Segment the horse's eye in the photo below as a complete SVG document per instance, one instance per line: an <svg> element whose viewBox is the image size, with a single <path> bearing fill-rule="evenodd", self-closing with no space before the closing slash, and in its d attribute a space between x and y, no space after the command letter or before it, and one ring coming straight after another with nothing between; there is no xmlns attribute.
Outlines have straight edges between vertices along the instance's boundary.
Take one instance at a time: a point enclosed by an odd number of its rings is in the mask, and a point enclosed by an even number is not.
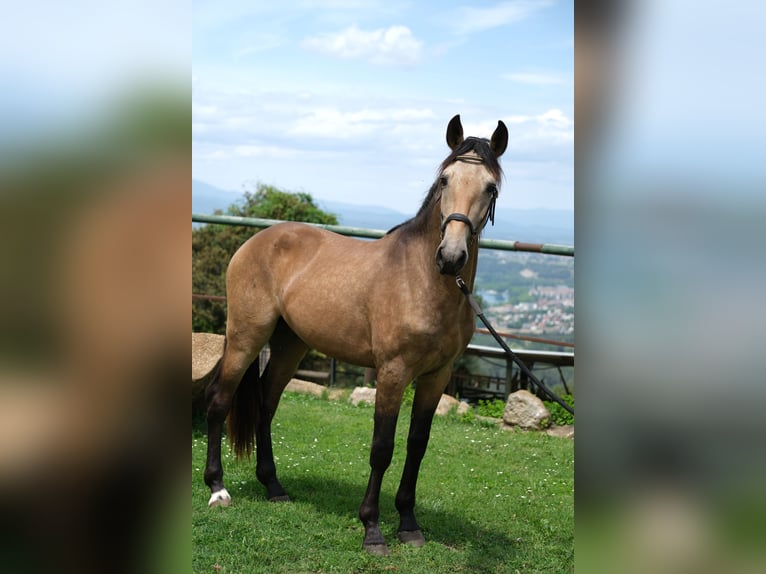
<svg viewBox="0 0 766 574"><path fill-rule="evenodd" d="M486 188L486 192L494 197L498 196L498 189L496 185L497 184L491 183L489 184L488 184Z"/></svg>
<svg viewBox="0 0 766 574"><path fill-rule="evenodd" d="M440 186L442 187L446 187L448 182L448 180L446 176L441 176L440 179Z"/></svg>

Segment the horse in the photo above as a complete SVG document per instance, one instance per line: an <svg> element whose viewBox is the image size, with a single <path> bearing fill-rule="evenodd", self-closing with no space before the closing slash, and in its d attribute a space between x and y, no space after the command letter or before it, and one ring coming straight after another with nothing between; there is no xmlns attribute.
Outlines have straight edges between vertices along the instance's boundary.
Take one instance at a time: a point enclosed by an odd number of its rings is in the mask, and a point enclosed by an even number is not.
<svg viewBox="0 0 766 574"><path fill-rule="evenodd" d="M426 541L414 513L417 475L428 444L434 412L451 376L452 364L466 348L474 331L474 314L454 279L460 274L472 290L476 271L479 235L493 214L503 175L499 160L508 144L508 129L500 120L490 139L464 136L459 113L450 120L445 134L450 153L438 168L437 176L416 215L373 242L354 239L301 223L284 222L256 233L235 252L226 271L227 319L224 352L217 372L206 391L208 431L207 461L203 479L211 491L209 507L231 505L231 496L224 486L221 459L221 433L228 414L228 434L238 458L256 450L256 477L265 487L269 501L289 501L289 497L278 479L272 449L271 426L282 392L310 347L339 360L376 370L376 389L369 480L358 514L364 529L363 549L374 555L390 553L379 526L379 497L383 477L392 460L397 420L406 386L416 381L403 473L394 502L400 516L398 538L402 543L421 547ZM271 350L270 358L261 375L258 357L266 342Z"/></svg>

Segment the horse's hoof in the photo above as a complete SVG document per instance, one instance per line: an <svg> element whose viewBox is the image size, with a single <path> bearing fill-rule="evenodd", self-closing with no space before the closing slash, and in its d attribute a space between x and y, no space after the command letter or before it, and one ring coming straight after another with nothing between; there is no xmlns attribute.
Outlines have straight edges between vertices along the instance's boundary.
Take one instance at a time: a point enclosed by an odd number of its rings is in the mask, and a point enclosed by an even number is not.
<svg viewBox="0 0 766 574"><path fill-rule="evenodd" d="M285 494L286 495L280 495L269 498L269 502L290 502L291 500L289 496Z"/></svg>
<svg viewBox="0 0 766 574"><path fill-rule="evenodd" d="M386 556L391 555L386 544L366 544L362 546L366 552L372 555L381 556Z"/></svg>
<svg viewBox="0 0 766 574"><path fill-rule="evenodd" d="M414 531L399 531L397 534L399 540L403 543L412 546L416 547L420 547L425 544L425 540L424 536L420 530Z"/></svg>
<svg viewBox="0 0 766 574"><path fill-rule="evenodd" d="M212 494L208 503L208 507L222 506L226 507L230 506L231 502L231 496L225 488L220 490L213 493Z"/></svg>

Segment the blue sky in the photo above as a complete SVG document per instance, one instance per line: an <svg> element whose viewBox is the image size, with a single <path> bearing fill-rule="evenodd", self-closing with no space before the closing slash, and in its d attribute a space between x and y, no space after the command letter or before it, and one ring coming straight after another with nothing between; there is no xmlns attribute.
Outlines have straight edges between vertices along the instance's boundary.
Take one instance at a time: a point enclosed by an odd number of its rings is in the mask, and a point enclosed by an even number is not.
<svg viewBox="0 0 766 574"><path fill-rule="evenodd" d="M572 1L522 0L503 2L422 2L343 0L271 2L195 1L193 5L192 133L193 137L193 177L235 192L256 181L311 193L316 199L384 206L406 212L415 212L434 177L436 168L448 151L444 138L447 122L460 112L466 135L489 137L500 118L508 125L511 140L503 161L506 178L500 200L501 207L573 209L573 5Z"/></svg>

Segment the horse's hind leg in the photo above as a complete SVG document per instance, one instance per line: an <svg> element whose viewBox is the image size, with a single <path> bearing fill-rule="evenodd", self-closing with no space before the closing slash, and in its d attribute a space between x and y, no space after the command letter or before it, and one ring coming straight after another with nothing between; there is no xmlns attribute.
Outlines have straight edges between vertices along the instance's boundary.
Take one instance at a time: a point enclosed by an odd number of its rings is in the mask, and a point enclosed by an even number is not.
<svg viewBox="0 0 766 574"><path fill-rule="evenodd" d="M217 374L206 390L208 434L207 456L204 480L212 492L208 506L228 506L231 502L231 498L223 483L223 471L221 461L221 442L223 425L232 403L233 397L243 377L258 376L258 363L256 359L261 346L254 344L242 344L238 341L227 337L223 355Z"/></svg>
<svg viewBox="0 0 766 574"><path fill-rule="evenodd" d="M279 320L270 341L271 356L262 377L262 383L260 388L262 400L259 401L260 412L256 429L256 475L259 481L266 486L268 499L272 501L287 501L289 497L277 478L272 446L271 423L277 408L282 392L294 374L301 360L305 355L309 348L290 328L284 321Z"/></svg>

